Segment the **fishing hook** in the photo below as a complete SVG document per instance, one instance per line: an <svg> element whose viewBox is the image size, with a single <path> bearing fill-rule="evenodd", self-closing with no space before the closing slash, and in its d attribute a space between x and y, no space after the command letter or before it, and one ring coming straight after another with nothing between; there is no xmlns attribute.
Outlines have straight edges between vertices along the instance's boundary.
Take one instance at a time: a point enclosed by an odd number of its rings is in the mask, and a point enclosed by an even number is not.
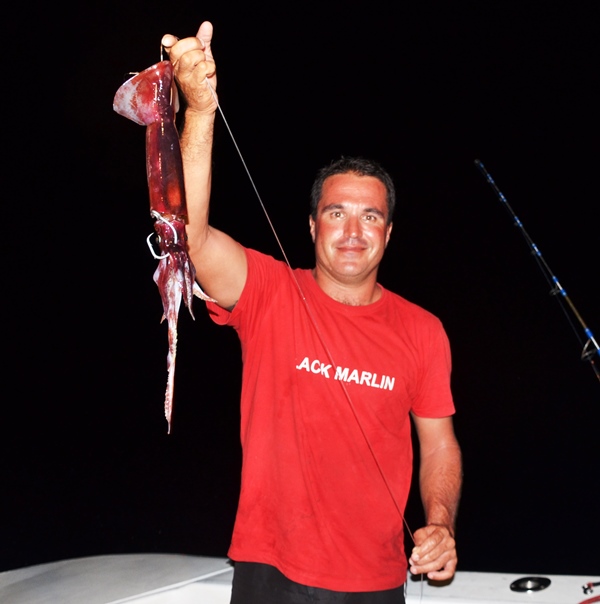
<svg viewBox="0 0 600 604"><path fill-rule="evenodd" d="M174 242L175 246L178 242L178 237L177 232L173 225L156 211L152 211L151 214L155 219L163 222L168 225L171 229L173 233ZM150 239L155 233L151 233L146 240L149 248L154 258L159 260L168 258L170 254L158 255L156 254L150 241Z"/></svg>

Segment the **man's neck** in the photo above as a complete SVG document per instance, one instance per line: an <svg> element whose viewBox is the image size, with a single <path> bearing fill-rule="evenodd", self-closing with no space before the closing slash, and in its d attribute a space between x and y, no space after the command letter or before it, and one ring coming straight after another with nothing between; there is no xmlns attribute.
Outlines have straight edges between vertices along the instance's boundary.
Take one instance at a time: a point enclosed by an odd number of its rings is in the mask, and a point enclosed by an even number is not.
<svg viewBox="0 0 600 604"><path fill-rule="evenodd" d="M365 306L373 303L379 300L382 294L381 288L377 283L375 274L367 280L359 283L348 282L344 283L334 279L317 268L313 268L312 273L318 286L330 297L338 302L352 306Z"/></svg>

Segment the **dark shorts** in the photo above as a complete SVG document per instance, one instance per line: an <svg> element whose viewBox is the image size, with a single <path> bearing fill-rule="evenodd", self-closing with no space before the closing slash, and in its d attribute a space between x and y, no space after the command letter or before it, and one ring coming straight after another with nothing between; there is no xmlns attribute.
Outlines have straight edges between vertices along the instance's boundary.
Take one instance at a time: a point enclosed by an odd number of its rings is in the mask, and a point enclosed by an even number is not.
<svg viewBox="0 0 600 604"><path fill-rule="evenodd" d="M231 604L303 604L316 602L326 604L405 604L404 585L394 589L370 592L342 592L306 586L290 580L274 567L266 564L243 562L235 562L234 569Z"/></svg>

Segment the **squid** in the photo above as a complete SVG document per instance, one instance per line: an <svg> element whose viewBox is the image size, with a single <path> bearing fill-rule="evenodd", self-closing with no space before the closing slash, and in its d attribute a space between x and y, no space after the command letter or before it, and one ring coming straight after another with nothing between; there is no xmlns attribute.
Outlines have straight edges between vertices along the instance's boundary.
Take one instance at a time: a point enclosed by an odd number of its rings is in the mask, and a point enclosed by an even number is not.
<svg viewBox="0 0 600 604"><path fill-rule="evenodd" d="M195 280L196 272L187 250L185 226L187 219L187 214L181 151L175 121L177 94L171 61L161 61L128 79L116 92L113 103L114 111L138 124L146 127L146 167L151 216L154 220L154 226L160 255L156 255L149 241L149 246L155 258L160 261L152 277L158 287L162 301L163 311L161 322L166 319L168 326L167 384L165 396L164 411L168 426L167 433L171 432L177 340L177 322L182 299L194 319L192 304L194 295L205 301L215 301L204 293Z"/></svg>

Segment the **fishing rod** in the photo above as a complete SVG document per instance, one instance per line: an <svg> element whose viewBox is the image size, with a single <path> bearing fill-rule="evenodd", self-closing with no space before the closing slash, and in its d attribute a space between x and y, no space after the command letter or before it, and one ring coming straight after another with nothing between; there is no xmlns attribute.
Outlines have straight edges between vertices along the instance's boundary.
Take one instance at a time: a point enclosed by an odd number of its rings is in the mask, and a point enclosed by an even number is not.
<svg viewBox="0 0 600 604"><path fill-rule="evenodd" d="M513 219L515 224L520 230L531 250L543 274L551 286L550 294L557 297L559 303L562 299L566 303L581 326L587 338L584 344L563 304L560 305L582 346L581 360L589 362L596 376L600 382L600 370L596 363L600 356L600 347L589 328L584 321L566 292L548 266L539 249L530 236L489 173L480 160L476 159L474 163L481 172Z"/></svg>

